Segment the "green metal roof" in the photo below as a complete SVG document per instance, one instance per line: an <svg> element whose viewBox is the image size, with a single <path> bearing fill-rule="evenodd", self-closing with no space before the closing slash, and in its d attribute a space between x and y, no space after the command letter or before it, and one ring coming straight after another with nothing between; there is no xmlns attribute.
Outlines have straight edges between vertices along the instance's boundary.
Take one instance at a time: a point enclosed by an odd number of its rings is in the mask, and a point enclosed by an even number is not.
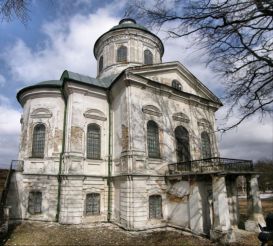
<svg viewBox="0 0 273 246"><path fill-rule="evenodd" d="M61 80L52 80L44 81L25 87L18 91L17 96L17 101L19 98L20 94L27 90L39 88L60 88L65 80L69 81L69 80L80 83L99 87L106 89L110 87L112 83L117 77L120 74L116 74L100 79L95 78L65 70L62 75L60 79Z"/></svg>

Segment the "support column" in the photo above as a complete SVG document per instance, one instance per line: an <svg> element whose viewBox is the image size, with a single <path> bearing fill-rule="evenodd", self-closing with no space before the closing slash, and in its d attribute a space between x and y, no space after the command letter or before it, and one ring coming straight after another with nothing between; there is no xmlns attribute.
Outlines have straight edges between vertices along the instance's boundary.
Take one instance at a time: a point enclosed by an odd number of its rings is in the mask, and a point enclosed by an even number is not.
<svg viewBox="0 0 273 246"><path fill-rule="evenodd" d="M230 177L227 177L226 182L227 194L229 207L230 219L231 226L235 229L238 228L238 224L239 220L238 215L238 201L237 190L236 177L232 176L228 176Z"/></svg>
<svg viewBox="0 0 273 246"><path fill-rule="evenodd" d="M265 226L265 221L263 216L260 195L258 184L258 175L252 175L246 177L247 189L247 201L248 215L248 219L245 223L245 229L248 231L259 231L258 223L262 225L263 226Z"/></svg>
<svg viewBox="0 0 273 246"><path fill-rule="evenodd" d="M235 237L233 232L231 228L230 217L229 207L227 193L226 183L225 176L213 176L212 179L213 202L213 227L210 233L211 240L217 241L221 241L222 243L233 242L235 241Z"/></svg>

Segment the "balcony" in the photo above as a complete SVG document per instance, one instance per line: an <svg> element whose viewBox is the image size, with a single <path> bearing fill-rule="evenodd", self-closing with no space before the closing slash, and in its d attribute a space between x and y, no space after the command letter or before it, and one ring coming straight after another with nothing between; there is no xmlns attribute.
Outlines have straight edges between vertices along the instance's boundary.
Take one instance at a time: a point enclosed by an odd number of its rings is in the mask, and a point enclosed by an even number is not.
<svg viewBox="0 0 273 246"><path fill-rule="evenodd" d="M194 173L198 174L213 173L222 172L243 173L252 172L254 171L253 166L253 162L250 160L230 159L226 158L214 157L212 158L182 162L169 164L168 167L169 175L178 174L185 174Z"/></svg>

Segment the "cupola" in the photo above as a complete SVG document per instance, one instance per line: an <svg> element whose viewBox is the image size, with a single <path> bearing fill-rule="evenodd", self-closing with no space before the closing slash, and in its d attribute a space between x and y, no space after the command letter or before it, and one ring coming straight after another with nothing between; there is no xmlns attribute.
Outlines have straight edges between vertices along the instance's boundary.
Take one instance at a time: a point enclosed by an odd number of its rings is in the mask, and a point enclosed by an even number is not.
<svg viewBox="0 0 273 246"><path fill-rule="evenodd" d="M98 38L94 46L94 55L97 61L97 77L101 78L120 73L120 72L128 67L135 66L149 65L163 62L162 61L162 57L164 52L164 47L162 42L159 37L158 37L143 26L136 23L135 19L128 18L124 18L115 26Z"/></svg>

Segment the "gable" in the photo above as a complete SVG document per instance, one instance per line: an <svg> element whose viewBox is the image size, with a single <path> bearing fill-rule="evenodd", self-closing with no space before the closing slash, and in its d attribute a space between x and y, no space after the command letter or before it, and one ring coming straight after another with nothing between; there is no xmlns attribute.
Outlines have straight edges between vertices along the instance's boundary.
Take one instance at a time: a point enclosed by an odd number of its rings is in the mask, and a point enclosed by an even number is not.
<svg viewBox="0 0 273 246"><path fill-rule="evenodd" d="M190 94L209 100L222 105L220 99L215 95L200 81L181 64L178 62L173 62L171 63L167 63L157 64L149 66L145 66L134 68L129 68L130 72L134 74L153 81L172 87L172 82L175 80L181 84L181 91Z"/></svg>

